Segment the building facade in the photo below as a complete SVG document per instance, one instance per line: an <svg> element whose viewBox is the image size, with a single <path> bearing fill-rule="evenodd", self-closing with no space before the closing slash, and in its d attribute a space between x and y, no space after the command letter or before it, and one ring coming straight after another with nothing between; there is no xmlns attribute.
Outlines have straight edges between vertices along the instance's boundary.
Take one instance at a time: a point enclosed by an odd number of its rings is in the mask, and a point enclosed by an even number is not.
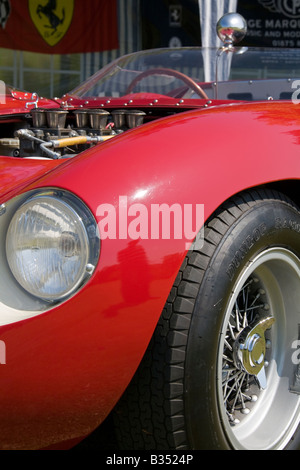
<svg viewBox="0 0 300 470"><path fill-rule="evenodd" d="M55 2L47 0L0 0L0 79L16 88L35 91L41 96L53 97L62 95L76 86L106 64L119 56L143 49L174 46L214 46L218 44L215 32L216 21L223 14L230 11L237 11L246 18L248 25L248 33L243 45L277 47L300 47L300 0L96 0L59 0ZM100 9L104 6L110 8L115 1L115 19L119 45L111 44L110 39L112 24L100 15L95 27L86 26L84 32L73 33L78 45L80 41L84 44L100 30L105 32L106 46L100 50L88 50L69 53L67 48L61 53L51 53L51 48L44 53L26 49L25 41L20 40L21 47L17 43L11 48L12 41L7 37L9 25L13 28L13 13L20 13L20 6L31 9L31 20L35 14L41 26L50 28L50 12L53 19L62 21L62 12L68 7L73 7L94 5L94 11L90 12L90 16L96 15L95 9ZM29 22L27 28L33 28L37 26ZM23 30L23 40L27 36L27 31ZM38 41L44 42L40 36ZM29 49L34 49L31 43ZM19 28L16 24L14 31Z"/></svg>

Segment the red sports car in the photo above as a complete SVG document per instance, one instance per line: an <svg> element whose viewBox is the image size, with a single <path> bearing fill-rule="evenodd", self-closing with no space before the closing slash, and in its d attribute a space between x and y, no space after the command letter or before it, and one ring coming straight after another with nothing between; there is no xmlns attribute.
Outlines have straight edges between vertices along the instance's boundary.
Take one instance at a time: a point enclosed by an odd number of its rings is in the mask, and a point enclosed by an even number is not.
<svg viewBox="0 0 300 470"><path fill-rule="evenodd" d="M0 123L0 415L0 448L10 449L70 448L98 427L108 416L113 420L118 448L131 450L264 449L300 449L300 105L300 50L256 50L236 46L233 42L241 37L240 16L226 15L217 27L225 45L217 51L192 48L149 50L119 58L60 100L44 100L34 94L8 89L2 97Z"/></svg>

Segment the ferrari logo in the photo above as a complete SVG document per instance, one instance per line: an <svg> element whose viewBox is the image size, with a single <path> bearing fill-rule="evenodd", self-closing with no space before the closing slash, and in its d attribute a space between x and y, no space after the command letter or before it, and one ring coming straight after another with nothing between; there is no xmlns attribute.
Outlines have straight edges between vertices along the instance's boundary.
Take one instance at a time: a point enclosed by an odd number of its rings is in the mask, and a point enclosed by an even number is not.
<svg viewBox="0 0 300 470"><path fill-rule="evenodd" d="M74 0L29 0L29 9L32 20L43 39L51 46L55 46L64 36L68 30L71 24L74 10Z"/></svg>

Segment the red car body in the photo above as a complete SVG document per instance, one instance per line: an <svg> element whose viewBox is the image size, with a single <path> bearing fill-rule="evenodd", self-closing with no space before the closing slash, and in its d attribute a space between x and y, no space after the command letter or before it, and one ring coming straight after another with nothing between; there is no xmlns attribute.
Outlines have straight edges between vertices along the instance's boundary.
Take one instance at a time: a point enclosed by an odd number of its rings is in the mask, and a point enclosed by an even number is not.
<svg viewBox="0 0 300 470"><path fill-rule="evenodd" d="M0 449L40 449L65 443L66 448L89 434L101 424L114 408L138 368L149 343L188 248L184 239L131 239L125 238L102 239L99 261L89 281L74 295L42 312L0 326L0 339L5 345L5 357L0 366L1 381L0 404ZM120 211L119 197L126 195L128 203L141 203L150 211L151 204L203 204L205 222L229 198L251 188L269 188L282 190L299 204L300 162L299 158L300 120L298 106L291 101L238 102L231 100L184 99L182 103L177 98L148 93L118 98L107 103L107 98L95 98L87 104L85 98L73 98L72 105L105 109L110 112L121 107L151 111L159 110L159 117L66 159L35 159L6 156L0 157L0 207L17 196L42 188L58 188L76 195L99 221L98 206L105 203ZM6 122L18 120L33 108L25 108L25 101L10 96L2 113ZM59 108L62 102L44 101L39 107Z"/></svg>

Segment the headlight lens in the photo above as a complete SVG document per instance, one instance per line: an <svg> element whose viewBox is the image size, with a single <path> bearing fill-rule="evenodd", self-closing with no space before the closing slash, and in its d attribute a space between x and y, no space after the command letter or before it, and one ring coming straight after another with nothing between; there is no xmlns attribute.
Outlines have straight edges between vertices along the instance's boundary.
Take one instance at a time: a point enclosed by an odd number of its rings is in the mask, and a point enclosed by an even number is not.
<svg viewBox="0 0 300 470"><path fill-rule="evenodd" d="M73 293L84 280L91 273L99 255L99 240L96 223L91 213L83 203L73 196L61 193L59 198L54 194L41 194L35 195L24 202L18 209L12 218L7 232L6 249L8 263L15 278L24 289L31 294L44 300L53 301L60 300Z"/></svg>

